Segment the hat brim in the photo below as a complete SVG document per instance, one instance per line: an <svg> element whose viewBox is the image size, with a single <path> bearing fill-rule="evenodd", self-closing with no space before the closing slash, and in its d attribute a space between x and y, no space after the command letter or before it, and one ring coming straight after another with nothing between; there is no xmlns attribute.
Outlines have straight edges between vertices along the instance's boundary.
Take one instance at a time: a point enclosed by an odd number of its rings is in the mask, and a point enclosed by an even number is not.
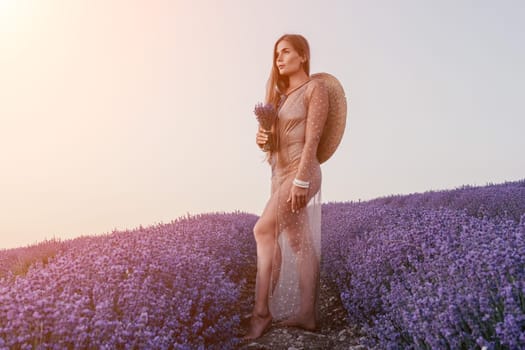
<svg viewBox="0 0 525 350"><path fill-rule="evenodd" d="M347 113L347 102L344 90L341 84L333 75L326 73L316 73L310 76L313 79L321 79L328 90L329 98L329 107L327 119L323 131L317 150L317 156L319 163L323 163L333 155L340 143L345 130Z"/></svg>

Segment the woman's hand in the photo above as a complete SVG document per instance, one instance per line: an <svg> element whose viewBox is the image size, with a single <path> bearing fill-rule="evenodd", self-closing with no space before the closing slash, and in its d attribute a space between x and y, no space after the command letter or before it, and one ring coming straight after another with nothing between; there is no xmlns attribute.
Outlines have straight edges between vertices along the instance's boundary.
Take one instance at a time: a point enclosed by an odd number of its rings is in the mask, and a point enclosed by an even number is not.
<svg viewBox="0 0 525 350"><path fill-rule="evenodd" d="M308 192L308 188L303 188L296 186L292 184L289 197L286 202L291 202L292 213L293 212L295 212L302 208L306 206L306 200Z"/></svg>
<svg viewBox="0 0 525 350"><path fill-rule="evenodd" d="M263 149L269 139L269 132L271 131L267 131L261 128L260 127L256 135L256 142L259 147L259 148Z"/></svg>

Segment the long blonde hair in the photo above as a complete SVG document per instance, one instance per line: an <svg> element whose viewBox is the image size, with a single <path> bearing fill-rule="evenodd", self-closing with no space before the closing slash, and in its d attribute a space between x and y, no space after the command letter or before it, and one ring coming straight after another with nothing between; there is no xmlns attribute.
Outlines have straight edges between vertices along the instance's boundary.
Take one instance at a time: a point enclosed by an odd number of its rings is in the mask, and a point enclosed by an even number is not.
<svg viewBox="0 0 525 350"><path fill-rule="evenodd" d="M296 50L300 56L304 58L304 62L302 64L302 68L309 77L310 73L310 50L308 42L302 35L296 34L284 34L275 42L272 55L272 66L269 78L266 87L266 103L271 103L275 108L277 110L281 101L281 97L288 88L289 86L289 81L288 76L280 75L279 70L276 64L277 55L276 52L278 44L282 41L285 40L290 43L294 50ZM276 125L275 122L271 129L272 135L274 135L274 147L273 151L267 151L267 157L268 161L270 160L272 153L278 149L278 138L276 134Z"/></svg>

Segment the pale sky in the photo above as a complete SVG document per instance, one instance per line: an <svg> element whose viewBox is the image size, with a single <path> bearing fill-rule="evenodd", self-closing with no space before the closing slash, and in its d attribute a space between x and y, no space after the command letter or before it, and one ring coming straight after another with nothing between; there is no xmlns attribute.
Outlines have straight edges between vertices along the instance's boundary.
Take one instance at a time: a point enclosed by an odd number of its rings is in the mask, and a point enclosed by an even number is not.
<svg viewBox="0 0 525 350"><path fill-rule="evenodd" d="M263 99L275 40L284 33L300 33L308 39L311 49L311 73L328 72L338 77L348 97L347 128L337 153L323 165L322 202L364 200L392 194L403 194L517 180L525 177L525 106L524 102L525 60L525 6L523 1L422 1L418 0L380 1L247 1L71 0L0 0L0 248L16 247L55 237L62 239L166 223L188 213L244 211L260 215L270 192L270 170L255 142L256 123L252 107Z"/></svg>

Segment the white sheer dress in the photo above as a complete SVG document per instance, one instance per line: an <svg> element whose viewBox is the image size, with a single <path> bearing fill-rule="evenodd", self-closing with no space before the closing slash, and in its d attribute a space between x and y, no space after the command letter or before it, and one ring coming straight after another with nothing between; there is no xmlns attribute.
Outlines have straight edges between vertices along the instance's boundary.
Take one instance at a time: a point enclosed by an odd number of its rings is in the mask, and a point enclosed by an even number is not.
<svg viewBox="0 0 525 350"><path fill-rule="evenodd" d="M275 151L271 153L270 162L272 171L271 186L271 196L262 215L275 215L277 240L272 261L272 269L269 296L269 307L274 320L280 320L290 317L314 317L317 323L319 318L320 265L321 253L321 168L316 156L317 148L327 116L329 104L328 92L322 81L310 79L290 92L280 104L276 124L276 142ZM291 209L291 201L287 202L294 178L311 183L307 197L307 206L294 213ZM260 281L257 274L256 285Z"/></svg>

